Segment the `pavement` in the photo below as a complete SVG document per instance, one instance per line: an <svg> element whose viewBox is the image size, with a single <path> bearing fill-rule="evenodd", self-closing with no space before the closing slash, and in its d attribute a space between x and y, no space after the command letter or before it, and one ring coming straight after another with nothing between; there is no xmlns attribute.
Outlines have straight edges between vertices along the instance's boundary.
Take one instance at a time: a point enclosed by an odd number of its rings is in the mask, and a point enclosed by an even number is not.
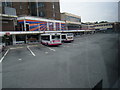
<svg viewBox="0 0 120 90"><path fill-rule="evenodd" d="M94 34L91 34L79 36L75 37L74 41L71 43L62 43L64 44L57 47L49 47L39 44L33 45L13 46L9 47L9 51L2 62L2 87L5 88L93 88L96 84L102 80L103 80L103 88L110 88L112 87L117 88L118 86L118 82L116 85L116 83L119 79L118 68L119 64L118 59L119 50L118 52L120 38L117 33L98 33Z"/></svg>

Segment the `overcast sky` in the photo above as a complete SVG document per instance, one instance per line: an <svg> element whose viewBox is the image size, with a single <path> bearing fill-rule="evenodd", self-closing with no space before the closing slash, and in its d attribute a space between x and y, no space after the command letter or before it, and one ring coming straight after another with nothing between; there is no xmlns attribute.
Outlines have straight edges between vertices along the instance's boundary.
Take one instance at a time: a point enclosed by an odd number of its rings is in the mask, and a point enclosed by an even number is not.
<svg viewBox="0 0 120 90"><path fill-rule="evenodd" d="M66 12L71 13L76 15L81 16L82 23L83 22L88 22L103 21L107 21L111 22L118 21L118 1L120 0L60 0L60 8L61 12Z"/></svg>

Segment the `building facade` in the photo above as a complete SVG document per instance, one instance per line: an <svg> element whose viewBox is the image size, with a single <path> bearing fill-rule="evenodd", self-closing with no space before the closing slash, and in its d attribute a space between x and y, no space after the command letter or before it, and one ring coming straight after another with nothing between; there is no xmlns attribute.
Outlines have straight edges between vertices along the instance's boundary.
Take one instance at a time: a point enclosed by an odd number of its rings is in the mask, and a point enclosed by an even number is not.
<svg viewBox="0 0 120 90"><path fill-rule="evenodd" d="M10 2L1 2L1 5L0 6L2 10L0 10L0 15L1 19L0 19L2 22L1 26L2 24L2 31L15 31L15 19L17 18L16 13L16 9L14 8L12 8L12 3Z"/></svg>
<svg viewBox="0 0 120 90"><path fill-rule="evenodd" d="M93 23L82 23L81 25L81 29L84 30L94 30L95 28L95 24Z"/></svg>
<svg viewBox="0 0 120 90"><path fill-rule="evenodd" d="M60 18L60 7L59 2L39 2L36 0L34 0L34 3L33 0L32 1L31 3L30 0L28 1L30 2L2 2L3 9L4 8L6 8L7 7L16 9L16 15L19 16L34 16L46 18L60 20L61 16ZM7 12L2 12L5 13Z"/></svg>
<svg viewBox="0 0 120 90"><path fill-rule="evenodd" d="M99 22L95 23L97 22L93 23L87 22L88 23L83 23L81 24L82 30L90 30L103 31L113 31L114 29L114 24L111 22L101 22L97 23Z"/></svg>
<svg viewBox="0 0 120 90"><path fill-rule="evenodd" d="M32 1L28 0L28 2L10 2L4 1L6 2L0 2L0 18L1 16L0 20L2 24L1 23L2 27L2 31L8 31L6 32L17 31L24 31L24 30L26 31L28 30L29 32L28 28L25 30L25 27L29 26L28 25L27 23L26 25L22 24L18 25L17 21L17 17L26 16L34 16L34 18L38 17L39 18L44 18L54 20L52 19L60 20L61 16L60 18L60 7L59 2L40 2L37 0ZM39 34L31 34L27 35L27 33L23 35L20 34L16 35L9 35L9 37L6 33L5 41L6 45L16 44L16 41L20 41L17 43L24 43L22 42L23 40L25 44L27 41L26 42L26 37L31 38L31 37L38 40L39 38ZM26 26L24 27L21 26ZM30 29L31 31L31 26Z"/></svg>
<svg viewBox="0 0 120 90"><path fill-rule="evenodd" d="M57 1L59 2L40 2L37 0L32 1L28 0L30 2L6 2L8 1L4 2L1 2L0 5L1 9L0 10L0 14L4 14L3 16L7 15L8 17L8 15L16 16L20 17L18 16L32 16L45 18L50 19L60 20L61 16L60 18L60 9L59 0ZM5 20L3 23L3 28L1 29L4 31L11 31L11 30L15 31L15 27L14 29L12 28L8 28L4 27L6 24L4 24ZM8 26L12 27L11 26L11 24L7 25ZM16 30L19 30L17 27ZM9 22L10 22L10 18L9 20L8 18ZM15 23L13 22L11 22L11 23Z"/></svg>
<svg viewBox="0 0 120 90"><path fill-rule="evenodd" d="M69 30L80 30L81 28L81 17L73 14L64 12L65 13L61 13L61 20L64 20L66 23L66 29Z"/></svg>
<svg viewBox="0 0 120 90"><path fill-rule="evenodd" d="M2 20L1 18L2 22L2 31L15 31L15 27L17 24L16 20L17 16L9 15L4 14L0 14L1 17L2 15Z"/></svg>

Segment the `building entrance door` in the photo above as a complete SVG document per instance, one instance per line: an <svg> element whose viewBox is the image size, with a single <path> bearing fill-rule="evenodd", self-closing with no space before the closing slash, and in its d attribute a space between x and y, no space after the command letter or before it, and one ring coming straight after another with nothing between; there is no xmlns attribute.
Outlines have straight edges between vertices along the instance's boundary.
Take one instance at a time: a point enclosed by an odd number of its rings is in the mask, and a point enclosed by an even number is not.
<svg viewBox="0 0 120 90"><path fill-rule="evenodd" d="M29 31L29 24L26 24L26 31Z"/></svg>

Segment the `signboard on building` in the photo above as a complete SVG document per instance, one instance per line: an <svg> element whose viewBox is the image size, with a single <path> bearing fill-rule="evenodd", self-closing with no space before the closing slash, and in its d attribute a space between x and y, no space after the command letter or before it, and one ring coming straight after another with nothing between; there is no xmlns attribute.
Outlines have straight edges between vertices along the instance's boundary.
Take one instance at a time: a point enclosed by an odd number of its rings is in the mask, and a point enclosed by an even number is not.
<svg viewBox="0 0 120 90"><path fill-rule="evenodd" d="M5 14L10 15L15 15L16 17L16 9L15 8L5 7Z"/></svg>

